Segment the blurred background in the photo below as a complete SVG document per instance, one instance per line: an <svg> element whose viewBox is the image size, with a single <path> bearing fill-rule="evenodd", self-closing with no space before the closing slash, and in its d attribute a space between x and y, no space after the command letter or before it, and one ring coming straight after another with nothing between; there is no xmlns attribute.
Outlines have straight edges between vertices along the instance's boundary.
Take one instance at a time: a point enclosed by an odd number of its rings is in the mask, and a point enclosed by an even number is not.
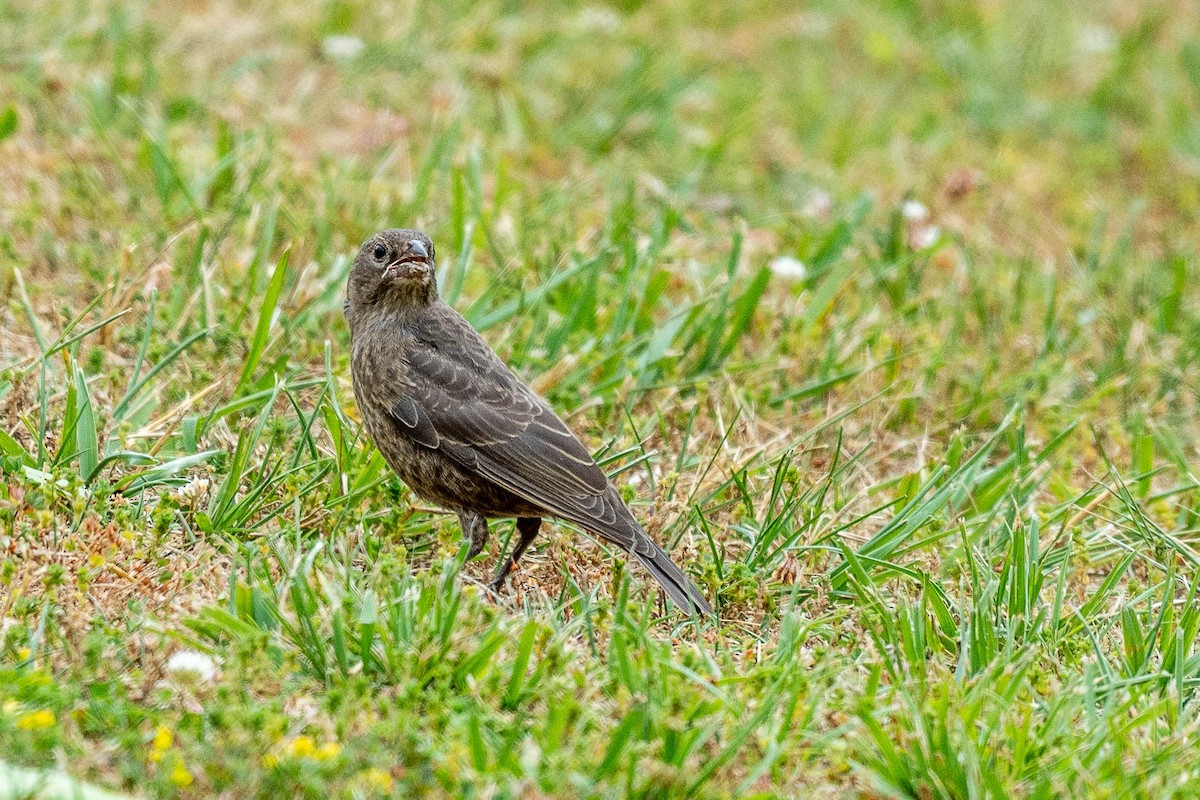
<svg viewBox="0 0 1200 800"><path fill-rule="evenodd" d="M828 796L832 797L1191 796L1195 762L1197 457L1200 338L1196 258L1200 204L1200 11L1195 3L920 0L741 2L21 2L0 2L0 751L24 768L58 768L114 789L154 796ZM341 308L349 260L370 233L398 226L423 228L437 244L442 294L565 416L623 488L639 517L713 599L722 621L699 627L659 610L655 591L594 542L563 529L540 538L506 602L492 607L475 590L491 564L459 565L457 522L414 503L357 429ZM512 525L499 523L488 559L496 559Z"/></svg>

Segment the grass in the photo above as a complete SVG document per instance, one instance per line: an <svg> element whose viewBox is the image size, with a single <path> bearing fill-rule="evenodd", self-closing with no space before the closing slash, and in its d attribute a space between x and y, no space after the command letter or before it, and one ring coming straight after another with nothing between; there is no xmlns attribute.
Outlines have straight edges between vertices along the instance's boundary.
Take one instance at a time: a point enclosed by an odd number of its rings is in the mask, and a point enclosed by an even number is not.
<svg viewBox="0 0 1200 800"><path fill-rule="evenodd" d="M1193 797L1200 788L1200 570L1198 217L1200 213L1200 48L1194 7L1169 3L926 2L478 4L83 2L71 4L0 3L0 745L0 796L33 775L52 797L102 788L121 797ZM539 539L500 605L479 591L513 526L500 522L488 555L465 566L455 519L417 504L361 434L353 402L341 305L349 259L370 232L397 224L425 229L439 245L442 292L567 419L623 488L636 513L713 600L720 620L695 621L665 610L645 574L581 534L561 526Z"/></svg>

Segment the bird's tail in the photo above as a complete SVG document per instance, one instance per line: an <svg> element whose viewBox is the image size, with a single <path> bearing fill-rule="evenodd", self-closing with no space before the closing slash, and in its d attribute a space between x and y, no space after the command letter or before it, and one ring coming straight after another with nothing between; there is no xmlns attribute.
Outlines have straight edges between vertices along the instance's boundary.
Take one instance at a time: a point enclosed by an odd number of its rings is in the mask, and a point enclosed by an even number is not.
<svg viewBox="0 0 1200 800"><path fill-rule="evenodd" d="M639 530L633 538L633 545L629 550L646 568L678 607L691 613L712 614L712 609L705 597L663 550L643 532Z"/></svg>
<svg viewBox="0 0 1200 800"><path fill-rule="evenodd" d="M670 558L646 533L610 482L606 493L598 498L598 504L591 514L567 513L567 509L557 512L564 518L573 522L633 555L650 573L679 608L687 613L712 615L712 608L702 593Z"/></svg>

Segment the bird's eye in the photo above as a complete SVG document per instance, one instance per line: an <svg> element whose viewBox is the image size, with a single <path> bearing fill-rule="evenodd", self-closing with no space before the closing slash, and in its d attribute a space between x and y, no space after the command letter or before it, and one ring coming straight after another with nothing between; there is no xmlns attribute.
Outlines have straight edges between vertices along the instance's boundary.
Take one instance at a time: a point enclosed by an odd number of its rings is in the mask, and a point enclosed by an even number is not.
<svg viewBox="0 0 1200 800"><path fill-rule="evenodd" d="M376 244L373 250L373 255L376 260L382 262L386 257L388 252L386 246L382 244Z"/></svg>

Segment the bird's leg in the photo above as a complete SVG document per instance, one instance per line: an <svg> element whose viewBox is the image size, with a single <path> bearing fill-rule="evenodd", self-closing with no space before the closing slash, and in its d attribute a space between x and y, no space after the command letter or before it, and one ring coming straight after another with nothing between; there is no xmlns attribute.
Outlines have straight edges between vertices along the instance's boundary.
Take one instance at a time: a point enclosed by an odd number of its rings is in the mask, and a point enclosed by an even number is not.
<svg viewBox="0 0 1200 800"><path fill-rule="evenodd" d="M486 519L477 513L466 511L459 511L458 515L464 536L471 541L466 560L468 562L475 558L482 550L486 543L489 535L488 525Z"/></svg>
<svg viewBox="0 0 1200 800"><path fill-rule="evenodd" d="M529 545L537 535L541 524L541 519L534 517L517 518L516 525L519 538L508 558L504 560L500 569L489 587L494 592L498 592L502 589L509 574L515 566Z"/></svg>

